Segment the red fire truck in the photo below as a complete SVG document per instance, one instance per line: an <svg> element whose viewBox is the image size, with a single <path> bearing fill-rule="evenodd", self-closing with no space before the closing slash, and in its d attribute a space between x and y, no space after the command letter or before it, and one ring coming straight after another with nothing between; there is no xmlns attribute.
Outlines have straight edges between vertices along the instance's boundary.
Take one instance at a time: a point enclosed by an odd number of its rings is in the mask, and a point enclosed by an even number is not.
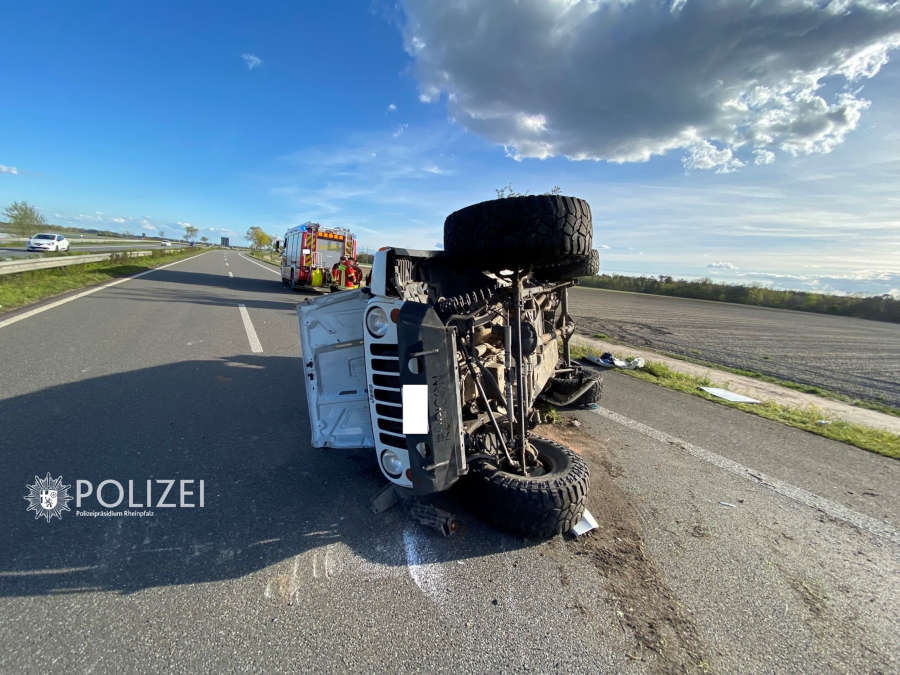
<svg viewBox="0 0 900 675"><path fill-rule="evenodd" d="M302 287L327 288L336 286L332 277L332 268L343 257L356 258L357 250L357 239L347 228L324 228L316 223L307 223L289 229L284 236L281 264L282 284L293 289ZM352 288L357 286L345 280L345 288Z"/></svg>

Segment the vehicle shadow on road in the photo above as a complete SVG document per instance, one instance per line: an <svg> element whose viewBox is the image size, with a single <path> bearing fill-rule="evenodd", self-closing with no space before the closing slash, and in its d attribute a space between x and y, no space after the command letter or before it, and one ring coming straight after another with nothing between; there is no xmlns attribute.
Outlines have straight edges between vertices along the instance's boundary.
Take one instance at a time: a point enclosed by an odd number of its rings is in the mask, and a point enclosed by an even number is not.
<svg viewBox="0 0 900 675"><path fill-rule="evenodd" d="M0 554L0 596L21 596L105 590L128 593L154 587L235 579L316 548L340 541L364 561L390 566L407 566L403 537L413 525L400 507L376 516L369 511L369 500L385 485L370 450L346 451L310 448L307 411L298 358L240 355L229 359L183 362L83 380L0 401L4 450L0 458L0 511L3 515ZM48 523L26 511L26 485L49 473L74 489L76 479L90 480L95 488L104 480L135 481L135 501L144 505L147 479L204 480L205 508L153 508L154 517L78 517L74 499L70 510ZM444 539L435 533L428 545L415 552L415 565L479 556L536 544L494 532L477 522L452 495L442 504L461 513L465 526L460 536ZM96 500L84 500L80 510L99 510ZM107 501L118 496L109 488ZM417 529L416 537L430 536Z"/></svg>

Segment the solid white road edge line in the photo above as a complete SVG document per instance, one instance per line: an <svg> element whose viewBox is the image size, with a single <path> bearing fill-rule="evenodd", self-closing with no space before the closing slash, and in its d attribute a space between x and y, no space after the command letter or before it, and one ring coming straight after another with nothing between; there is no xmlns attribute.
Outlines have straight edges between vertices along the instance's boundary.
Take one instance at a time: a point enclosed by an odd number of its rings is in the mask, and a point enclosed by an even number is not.
<svg viewBox="0 0 900 675"><path fill-rule="evenodd" d="M247 261L257 265L261 267L274 274L280 275L281 274L280 270L275 270L263 264L253 260L241 254L240 253L239 257Z"/></svg>
<svg viewBox="0 0 900 675"><path fill-rule="evenodd" d="M92 288L76 294L22 313L7 319L0 321L0 328L13 324L64 304L106 289L144 276L152 273L186 261L195 259L211 251L207 251L193 256L151 269L145 271L132 276L116 280L103 285Z"/></svg>
<svg viewBox="0 0 900 675"><path fill-rule="evenodd" d="M779 480L727 458L607 409L599 407L591 411L614 422L635 430L655 440L678 448L695 457L791 499L820 511L831 517L845 521L857 528L891 540L895 543L900 543L900 535L896 529L888 523L857 512L844 506L786 482Z"/></svg>
<svg viewBox="0 0 900 675"><path fill-rule="evenodd" d="M239 304L239 310L243 323L249 342L252 353L262 353L263 349L249 315L245 305L243 304Z"/></svg>

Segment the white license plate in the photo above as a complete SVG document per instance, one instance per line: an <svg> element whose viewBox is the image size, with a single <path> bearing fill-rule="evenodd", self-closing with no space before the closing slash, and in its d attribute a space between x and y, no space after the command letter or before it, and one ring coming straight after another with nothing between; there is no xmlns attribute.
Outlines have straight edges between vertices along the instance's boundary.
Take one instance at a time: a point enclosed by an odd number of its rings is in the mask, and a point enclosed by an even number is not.
<svg viewBox="0 0 900 675"><path fill-rule="evenodd" d="M427 434L429 430L428 417L428 384L409 385L403 384L402 389L403 421L403 434Z"/></svg>

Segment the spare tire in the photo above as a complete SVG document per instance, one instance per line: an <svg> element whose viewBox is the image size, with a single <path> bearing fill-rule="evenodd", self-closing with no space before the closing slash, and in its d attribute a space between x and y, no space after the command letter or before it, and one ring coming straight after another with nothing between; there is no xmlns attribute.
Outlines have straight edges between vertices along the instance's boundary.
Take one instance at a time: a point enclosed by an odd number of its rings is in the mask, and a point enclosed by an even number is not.
<svg viewBox="0 0 900 675"><path fill-rule="evenodd" d="M595 249L590 252L590 257L578 259L573 262L565 262L560 264L548 266L535 270L534 277L541 281L562 281L569 280L581 277L593 276L599 273L599 252Z"/></svg>
<svg viewBox="0 0 900 675"><path fill-rule="evenodd" d="M502 470L492 457L479 456L471 461L469 473L465 480L472 498L472 507L478 509L486 520L501 529L532 538L547 538L570 531L582 516L589 483L589 469L583 459L565 446L545 438L529 434L529 440L537 451L542 467L540 473L524 476Z"/></svg>
<svg viewBox="0 0 900 675"><path fill-rule="evenodd" d="M575 263L588 259L591 254L592 224L590 207L585 200L555 195L537 195L498 199L472 205L451 214L446 218L444 228L444 251L465 265L492 270L541 267L566 263Z"/></svg>

